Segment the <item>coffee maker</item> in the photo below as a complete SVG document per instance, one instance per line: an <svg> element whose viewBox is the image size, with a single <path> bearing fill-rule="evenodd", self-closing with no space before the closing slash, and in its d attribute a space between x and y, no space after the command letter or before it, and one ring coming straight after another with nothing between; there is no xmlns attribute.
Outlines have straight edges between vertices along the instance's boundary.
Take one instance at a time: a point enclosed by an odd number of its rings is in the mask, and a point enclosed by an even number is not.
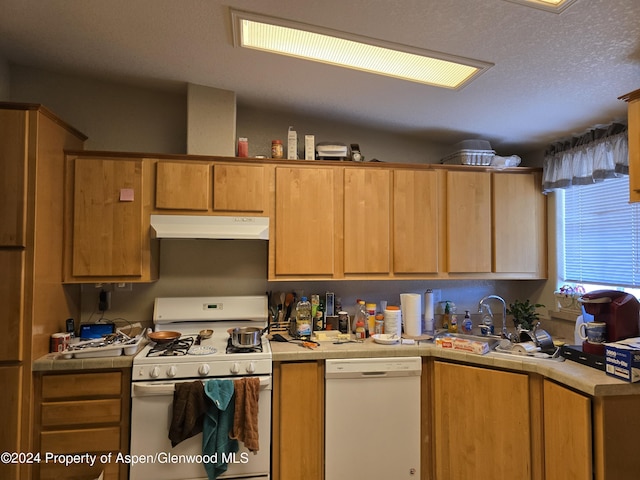
<svg viewBox="0 0 640 480"><path fill-rule="evenodd" d="M604 322L606 326L606 342L613 342L639 335L639 324L640 304L635 296L621 291L611 290L597 290L583 295L579 299L586 313L594 316L594 322ZM600 355L604 355L604 344L592 344L585 340L582 346L584 352Z"/></svg>

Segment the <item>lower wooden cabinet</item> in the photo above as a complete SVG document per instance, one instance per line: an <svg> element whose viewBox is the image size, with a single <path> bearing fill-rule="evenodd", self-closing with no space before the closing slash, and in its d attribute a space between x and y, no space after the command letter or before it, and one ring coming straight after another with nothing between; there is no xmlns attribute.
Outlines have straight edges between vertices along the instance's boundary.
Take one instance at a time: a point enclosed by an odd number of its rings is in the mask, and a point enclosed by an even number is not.
<svg viewBox="0 0 640 480"><path fill-rule="evenodd" d="M130 402L130 370L124 369L95 372L61 373L48 372L36 374L35 387L35 437L36 451L40 453L43 460L46 455L73 454L88 454L97 456L93 466L86 460L67 466L55 461L41 462L34 470L34 478L42 480L83 479L97 478L103 470L105 480L124 480L128 478L128 465L116 461L117 452L128 453L129 444ZM100 462L101 456L105 460L111 457L110 461Z"/></svg>
<svg viewBox="0 0 640 480"><path fill-rule="evenodd" d="M531 441L529 381L528 375L435 361L433 390L434 400L433 410L434 420L433 437L435 453L435 478L439 480L488 479L496 480L531 479Z"/></svg>
<svg viewBox="0 0 640 480"><path fill-rule="evenodd" d="M305 361L307 362L274 363L273 373L272 430L272 480L324 480L324 361Z"/></svg>

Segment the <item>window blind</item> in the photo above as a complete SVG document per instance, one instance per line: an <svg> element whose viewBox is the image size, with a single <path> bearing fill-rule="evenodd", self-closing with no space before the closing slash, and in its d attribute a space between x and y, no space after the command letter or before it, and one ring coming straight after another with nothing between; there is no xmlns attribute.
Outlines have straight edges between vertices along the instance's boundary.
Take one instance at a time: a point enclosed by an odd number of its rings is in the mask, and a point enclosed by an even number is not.
<svg viewBox="0 0 640 480"><path fill-rule="evenodd" d="M565 191L564 224L565 265L564 280L568 282L600 284L623 287L640 287L640 265L639 261L640 243L638 228L640 224L640 205L628 203L628 176L617 178L590 185L570 188Z"/></svg>

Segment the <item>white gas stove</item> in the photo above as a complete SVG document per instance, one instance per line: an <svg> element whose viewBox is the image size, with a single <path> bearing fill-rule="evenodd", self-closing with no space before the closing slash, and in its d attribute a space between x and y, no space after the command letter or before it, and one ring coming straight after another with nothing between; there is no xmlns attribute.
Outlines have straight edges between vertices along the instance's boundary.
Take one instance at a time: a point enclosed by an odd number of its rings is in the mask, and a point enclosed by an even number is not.
<svg viewBox="0 0 640 480"><path fill-rule="evenodd" d="M212 381L238 380L242 377L257 377L260 381L258 408L259 451L251 454L243 444L237 455L228 461L227 470L218 477L225 480L249 478L267 480L270 476L270 464L272 355L268 339L263 335L258 348L237 350L231 347L228 329L247 326L265 328L268 324L268 302L266 296L240 296L236 297L210 297L156 298L153 319L155 331L170 331L180 333L180 337L172 343L161 344L149 343L133 358L130 453L134 458L145 458L144 462L131 462L129 476L130 480L207 480L207 475L202 461L202 432L173 446L168 438L175 387L178 383L200 381L205 384ZM211 338L199 340L199 332L210 329L214 331ZM168 455L181 461L175 462L162 461Z"/></svg>
<svg viewBox="0 0 640 480"><path fill-rule="evenodd" d="M190 297L160 298L155 299L153 322L155 331L174 331L182 334L177 341L164 344L149 343L133 359L132 381L189 378L205 378L235 375L267 375L272 373L271 351L269 343L263 335L260 347L249 349L237 349L231 345L228 329L246 326L265 328L268 323L268 305L266 296L239 296L235 297ZM213 335L207 339L199 339L199 331L213 329Z"/></svg>

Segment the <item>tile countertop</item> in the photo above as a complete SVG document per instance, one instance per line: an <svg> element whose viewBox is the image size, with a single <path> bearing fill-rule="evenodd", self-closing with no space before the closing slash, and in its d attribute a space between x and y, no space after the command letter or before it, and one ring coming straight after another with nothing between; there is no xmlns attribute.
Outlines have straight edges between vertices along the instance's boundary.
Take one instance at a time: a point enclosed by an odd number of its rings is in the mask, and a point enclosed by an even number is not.
<svg viewBox="0 0 640 480"><path fill-rule="evenodd" d="M463 362L471 365L493 367L528 373L535 373L592 396L640 395L640 383L630 383L610 377L602 371L568 360L560 361L532 358L493 352L482 355L441 348L430 342L417 342L413 345L401 344L387 345L377 344L370 338L363 343L351 343L335 344L331 341L322 341L316 349L309 349L301 346L299 342L289 343L271 341L273 360L282 362L344 358L362 358L408 356L418 356Z"/></svg>
<svg viewBox="0 0 640 480"><path fill-rule="evenodd" d="M131 368L134 355L121 355L109 357L86 358L78 359L73 358L69 359L62 358L59 353L51 353L41 357L33 362L33 371L43 372L48 371L82 370L97 369L122 368Z"/></svg>

